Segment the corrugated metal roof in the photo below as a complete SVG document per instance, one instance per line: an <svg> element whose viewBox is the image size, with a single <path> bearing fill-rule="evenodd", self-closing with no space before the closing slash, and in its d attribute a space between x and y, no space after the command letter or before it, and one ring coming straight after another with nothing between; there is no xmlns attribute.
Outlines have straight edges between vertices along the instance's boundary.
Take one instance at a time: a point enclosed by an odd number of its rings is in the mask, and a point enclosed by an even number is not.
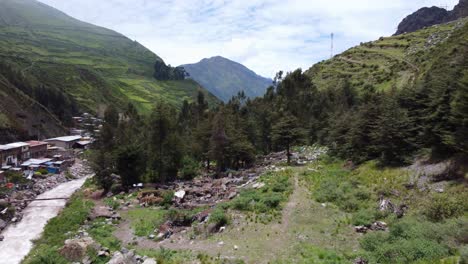
<svg viewBox="0 0 468 264"><path fill-rule="evenodd" d="M28 146L30 145L24 142L14 142L16 143L12 143L4 145L0 145L0 150L8 150Z"/></svg>
<svg viewBox="0 0 468 264"><path fill-rule="evenodd" d="M46 141L58 141L69 142L79 140L83 137L80 136L63 136L65 137L61 137L53 138L45 140Z"/></svg>

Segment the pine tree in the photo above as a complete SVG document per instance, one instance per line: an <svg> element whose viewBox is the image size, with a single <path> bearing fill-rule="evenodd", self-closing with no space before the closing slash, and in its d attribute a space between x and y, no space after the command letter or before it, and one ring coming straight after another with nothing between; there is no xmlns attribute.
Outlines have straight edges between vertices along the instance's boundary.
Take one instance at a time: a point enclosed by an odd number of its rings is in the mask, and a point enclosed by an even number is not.
<svg viewBox="0 0 468 264"><path fill-rule="evenodd" d="M142 150L135 146L129 146L119 148L116 160L116 167L117 171L121 178L122 186L128 190L133 184L140 182L140 176L144 173L146 165Z"/></svg>
<svg viewBox="0 0 468 264"><path fill-rule="evenodd" d="M305 135L305 130L299 126L299 120L291 114L284 114L278 122L273 126L272 130L272 134L273 142L275 142L276 146L281 147L286 147L287 161L290 165L291 157L291 147L295 144L300 142L304 139Z"/></svg>
<svg viewBox="0 0 468 264"><path fill-rule="evenodd" d="M174 179L179 168L181 158L179 145L180 139L178 134L176 125L177 115L175 109L164 103L160 102L154 109L150 117L148 129L149 131L149 147L148 154L150 162L149 170L152 175L153 181L160 182L165 182L169 179Z"/></svg>
<svg viewBox="0 0 468 264"><path fill-rule="evenodd" d="M406 155L409 155L413 151L413 147L411 143L411 123L406 110L401 108L398 104L397 99L393 90L389 95L384 96L379 114L376 120L374 130L372 133L372 138L375 144L375 151L380 154L380 162L384 165L395 165L403 163L405 161Z"/></svg>
<svg viewBox="0 0 468 264"><path fill-rule="evenodd" d="M468 153L468 75L465 75L464 79L461 82L459 88L456 92L453 101L451 105L451 109L450 122L455 126L454 132L445 138L445 142L450 145L457 150L461 152Z"/></svg>
<svg viewBox="0 0 468 264"><path fill-rule="evenodd" d="M216 161L217 169L218 174L225 171L227 167L228 153L227 149L229 142L229 140L226 134L226 130L225 115L221 110L215 117L213 121L212 133L210 143L210 157Z"/></svg>

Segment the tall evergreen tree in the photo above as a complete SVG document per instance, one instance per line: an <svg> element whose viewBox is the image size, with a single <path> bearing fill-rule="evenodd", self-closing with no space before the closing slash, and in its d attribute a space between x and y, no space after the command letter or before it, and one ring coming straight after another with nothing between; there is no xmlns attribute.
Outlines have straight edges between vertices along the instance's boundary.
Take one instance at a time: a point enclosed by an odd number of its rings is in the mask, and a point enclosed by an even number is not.
<svg viewBox="0 0 468 264"><path fill-rule="evenodd" d="M290 164L291 158L291 147L295 144L299 143L304 139L305 135L305 130L299 126L299 120L291 114L284 114L278 122L273 126L272 131L272 135L273 141L277 147L282 147L286 148L287 160L288 164Z"/></svg>

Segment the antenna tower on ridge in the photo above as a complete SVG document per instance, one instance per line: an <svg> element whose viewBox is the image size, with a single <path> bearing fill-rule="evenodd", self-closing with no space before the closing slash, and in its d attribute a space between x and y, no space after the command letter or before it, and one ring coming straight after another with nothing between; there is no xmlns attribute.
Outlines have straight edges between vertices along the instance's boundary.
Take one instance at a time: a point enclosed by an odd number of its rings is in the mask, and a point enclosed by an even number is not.
<svg viewBox="0 0 468 264"><path fill-rule="evenodd" d="M334 33L331 33L331 51L330 55L331 54L330 58L333 58L334 52Z"/></svg>

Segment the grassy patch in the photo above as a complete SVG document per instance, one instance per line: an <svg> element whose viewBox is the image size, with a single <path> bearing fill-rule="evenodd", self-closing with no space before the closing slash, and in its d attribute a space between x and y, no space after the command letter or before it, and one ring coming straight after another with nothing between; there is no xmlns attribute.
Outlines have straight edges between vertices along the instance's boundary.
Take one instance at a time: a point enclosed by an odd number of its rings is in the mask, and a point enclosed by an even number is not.
<svg viewBox="0 0 468 264"><path fill-rule="evenodd" d="M166 221L167 217L167 210L155 208L136 208L128 211L126 215L131 221L131 226L134 231L135 235L145 237L153 233L154 229L158 227Z"/></svg>
<svg viewBox="0 0 468 264"><path fill-rule="evenodd" d="M283 203L287 201L289 196L293 192L292 177L292 170L287 170L282 172L270 172L261 176L259 182L265 183L264 187L257 189L247 189L240 192L240 195L223 207L241 211L252 212L258 214L263 214L278 215L282 208Z"/></svg>
<svg viewBox="0 0 468 264"><path fill-rule="evenodd" d="M107 224L105 220L103 219L96 219L96 220L92 222L89 229L88 230L89 233L93 239L104 247L106 247L113 251L115 250L119 250L121 245L120 241L112 235L116 228L112 225Z"/></svg>
<svg viewBox="0 0 468 264"><path fill-rule="evenodd" d="M412 263L418 261L418 263L438 263L440 260L456 253L468 233L468 221L464 219L453 220L442 223L432 223L419 218L411 217L395 222L391 227L389 232L373 232L366 235L360 242L363 249L369 252L368 258L373 263Z"/></svg>
<svg viewBox="0 0 468 264"><path fill-rule="evenodd" d="M83 224L93 206L92 202L83 199L83 193L77 193L72 196L67 205L59 215L48 222L41 237L35 243L34 247L25 259L23 263L29 264L68 263L58 252L58 251L63 245L64 240L68 238L67 234L75 232L79 229L80 225Z"/></svg>
<svg viewBox="0 0 468 264"><path fill-rule="evenodd" d="M156 259L157 263L164 264L176 264L189 263L212 264L222 264L226 263L233 264L240 264L244 261L228 259L230 260L224 260L217 257L212 257L205 254L199 254L195 255L194 253L187 251L177 251L162 248L158 249L145 250L139 249L136 250L137 254L147 256Z"/></svg>
<svg viewBox="0 0 468 264"><path fill-rule="evenodd" d="M334 250L320 248L310 244L304 243L300 243L294 248L296 259L293 261L289 259L285 259L277 260L271 263L303 263L326 264L346 264L351 262L346 258L338 253Z"/></svg>

